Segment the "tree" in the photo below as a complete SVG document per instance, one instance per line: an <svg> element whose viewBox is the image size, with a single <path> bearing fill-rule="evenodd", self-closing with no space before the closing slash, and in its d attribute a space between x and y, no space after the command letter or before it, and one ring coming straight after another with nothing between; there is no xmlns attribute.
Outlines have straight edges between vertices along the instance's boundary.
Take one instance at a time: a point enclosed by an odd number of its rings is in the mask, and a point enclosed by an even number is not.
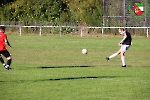
<svg viewBox="0 0 150 100"><path fill-rule="evenodd" d="M10 3L16 1L14 0L1 0L0 2L0 6Z"/></svg>
<svg viewBox="0 0 150 100"><path fill-rule="evenodd" d="M73 22L85 23L89 25L96 26L101 26L102 24L102 2L99 0L63 0L66 4L67 6L68 4L70 19L70 21Z"/></svg>
<svg viewBox="0 0 150 100"><path fill-rule="evenodd" d="M59 22L84 23L91 26L101 26L102 18L102 4L100 0L14 0L14 1L10 3L8 2L12 0L7 0L1 8L0 6L1 12L0 10L1 15L0 16L0 20L7 21L22 21L26 23L31 22Z"/></svg>

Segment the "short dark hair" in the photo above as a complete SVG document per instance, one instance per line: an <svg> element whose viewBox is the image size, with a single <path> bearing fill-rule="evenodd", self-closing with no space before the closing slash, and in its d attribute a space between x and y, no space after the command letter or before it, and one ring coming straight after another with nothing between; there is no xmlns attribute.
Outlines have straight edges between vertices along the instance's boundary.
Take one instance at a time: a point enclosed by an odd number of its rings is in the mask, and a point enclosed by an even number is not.
<svg viewBox="0 0 150 100"><path fill-rule="evenodd" d="M120 30L125 31L125 29L123 28L119 28Z"/></svg>
<svg viewBox="0 0 150 100"><path fill-rule="evenodd" d="M1 31L2 30L5 30L5 26L0 26Z"/></svg>
<svg viewBox="0 0 150 100"><path fill-rule="evenodd" d="M0 30L3 30L5 33L5 26L0 26Z"/></svg>

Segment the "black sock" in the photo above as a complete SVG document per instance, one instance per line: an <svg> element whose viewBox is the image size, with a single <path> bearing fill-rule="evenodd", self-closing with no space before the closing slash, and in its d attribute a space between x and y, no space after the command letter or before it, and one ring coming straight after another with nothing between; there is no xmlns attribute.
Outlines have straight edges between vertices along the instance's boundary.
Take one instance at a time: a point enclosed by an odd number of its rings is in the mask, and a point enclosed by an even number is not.
<svg viewBox="0 0 150 100"><path fill-rule="evenodd" d="M2 64L6 64L5 63L2 57L0 55L0 61Z"/></svg>

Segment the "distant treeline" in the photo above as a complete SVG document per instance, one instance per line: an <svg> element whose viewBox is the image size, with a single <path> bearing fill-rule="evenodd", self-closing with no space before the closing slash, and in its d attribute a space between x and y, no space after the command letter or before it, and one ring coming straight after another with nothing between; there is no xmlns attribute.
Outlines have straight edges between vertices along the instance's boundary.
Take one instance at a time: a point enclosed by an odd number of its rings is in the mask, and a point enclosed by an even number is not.
<svg viewBox="0 0 150 100"><path fill-rule="evenodd" d="M102 13L103 9L102 4L102 0L1 0L0 7L0 21L20 21L26 23L26 24L30 22L61 22L59 23L66 22L72 22L79 23L84 25L97 26L101 26L102 24Z"/></svg>

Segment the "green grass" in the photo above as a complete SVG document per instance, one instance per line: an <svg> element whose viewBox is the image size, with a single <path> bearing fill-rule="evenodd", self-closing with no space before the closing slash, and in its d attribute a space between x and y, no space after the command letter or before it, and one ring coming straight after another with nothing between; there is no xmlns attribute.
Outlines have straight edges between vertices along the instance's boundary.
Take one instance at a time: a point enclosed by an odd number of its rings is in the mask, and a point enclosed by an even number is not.
<svg viewBox="0 0 150 100"><path fill-rule="evenodd" d="M116 45L121 39L121 37L102 37L104 38L86 37L82 38L73 36L61 36L63 37L55 36L22 36L10 35L8 36L13 49L8 49L12 55L13 61L11 66L13 70L9 71L5 70L1 64L0 67L0 100L150 100L150 53L149 38L133 38L133 44L129 50L125 53L126 59L127 67L122 69L121 64L120 55L115 58L108 61L105 60L105 57L110 55L115 52L120 48ZM83 55L80 51L84 48L87 48L89 52L87 55Z"/></svg>

